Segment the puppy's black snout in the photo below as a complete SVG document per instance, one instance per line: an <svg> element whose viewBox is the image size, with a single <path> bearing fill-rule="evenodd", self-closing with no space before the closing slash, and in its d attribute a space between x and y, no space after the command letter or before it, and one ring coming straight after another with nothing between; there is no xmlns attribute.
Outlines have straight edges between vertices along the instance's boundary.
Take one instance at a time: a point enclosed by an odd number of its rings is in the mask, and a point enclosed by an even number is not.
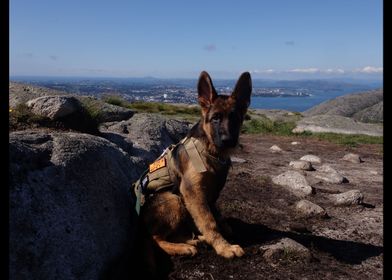
<svg viewBox="0 0 392 280"><path fill-rule="evenodd" d="M222 145L222 146L227 147L231 147L235 146L235 142L233 138L229 135L222 135L221 139Z"/></svg>
<svg viewBox="0 0 392 280"><path fill-rule="evenodd" d="M223 143L227 143L232 141L232 137L231 139L230 135L226 134L224 134L221 136L221 140Z"/></svg>

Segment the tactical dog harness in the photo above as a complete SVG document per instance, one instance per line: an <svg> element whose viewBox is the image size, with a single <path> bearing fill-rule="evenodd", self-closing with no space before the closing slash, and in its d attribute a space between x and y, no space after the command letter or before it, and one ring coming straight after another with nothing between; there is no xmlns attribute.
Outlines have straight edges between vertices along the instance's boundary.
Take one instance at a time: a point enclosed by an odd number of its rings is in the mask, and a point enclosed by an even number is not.
<svg viewBox="0 0 392 280"><path fill-rule="evenodd" d="M136 199L137 199L135 207L138 214L140 213L140 209L145 202L146 198L152 196L159 191L171 189L178 186L178 181L175 174L173 173L175 162L172 153L173 149L179 145L183 145L187 154L188 154L189 161L197 172L202 173L207 171L206 166L202 154L206 155L213 159L214 165L218 168L226 167L231 164L230 159L223 161L208 154L202 142L194 137L186 137L175 145L172 145L165 149L163 153L155 160L136 182L131 185L136 195Z"/></svg>

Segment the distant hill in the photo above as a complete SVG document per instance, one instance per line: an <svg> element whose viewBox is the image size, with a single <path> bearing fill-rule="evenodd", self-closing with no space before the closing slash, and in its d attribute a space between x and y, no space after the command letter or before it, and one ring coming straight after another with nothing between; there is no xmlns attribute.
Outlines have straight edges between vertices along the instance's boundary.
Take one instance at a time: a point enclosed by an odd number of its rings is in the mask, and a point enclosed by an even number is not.
<svg viewBox="0 0 392 280"><path fill-rule="evenodd" d="M353 118L358 121L365 122L374 122L378 123L383 122L383 89L369 91L360 93L344 95L328 101L326 101L303 112L303 116L309 117L317 115L334 115Z"/></svg>

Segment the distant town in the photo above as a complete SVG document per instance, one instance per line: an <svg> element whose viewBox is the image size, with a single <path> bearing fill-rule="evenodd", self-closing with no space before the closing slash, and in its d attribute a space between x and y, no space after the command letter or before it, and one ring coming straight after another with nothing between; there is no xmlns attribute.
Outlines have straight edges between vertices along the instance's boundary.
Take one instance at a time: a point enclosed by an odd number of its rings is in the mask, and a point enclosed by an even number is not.
<svg viewBox="0 0 392 280"><path fill-rule="evenodd" d="M67 81L47 80L36 80L32 79L28 82L35 85L47 87L52 89L64 91L70 93L99 96L106 95L118 95L130 101L138 101L136 100L176 103L194 103L196 99L197 95L196 85L192 82L188 81L180 81L179 83L175 81L162 81L156 80L136 81L132 82L128 81L108 80L82 80L78 81L74 80ZM312 96L308 89L302 88L267 87L254 87L253 92L253 96L268 97L301 97ZM233 87L225 85L215 85L218 94L231 94Z"/></svg>
<svg viewBox="0 0 392 280"><path fill-rule="evenodd" d="M193 79L162 79L150 77L142 78L96 78L44 77L11 77L10 80L20 82L41 86L74 94L89 95L99 97L111 95L120 96L126 100L131 101L148 101L170 103L174 103L195 104L197 97L197 80ZM252 97L284 98L288 103L292 103L291 98L301 98L312 97L313 103L317 103L335 96L358 91L377 88L382 86L382 82L360 82L321 80L307 80L289 81L267 80L252 80L253 88ZM236 80L214 80L214 86L219 94L231 94L235 85Z"/></svg>

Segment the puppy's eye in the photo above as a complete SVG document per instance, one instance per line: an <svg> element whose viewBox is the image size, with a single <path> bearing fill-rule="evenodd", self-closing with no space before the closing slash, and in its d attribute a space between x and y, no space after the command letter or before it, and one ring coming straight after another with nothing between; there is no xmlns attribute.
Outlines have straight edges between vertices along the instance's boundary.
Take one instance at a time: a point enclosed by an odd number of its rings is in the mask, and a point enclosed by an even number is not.
<svg viewBox="0 0 392 280"><path fill-rule="evenodd" d="M217 121L221 120L222 117L221 114L217 113L218 114L214 114L211 119L213 121Z"/></svg>

